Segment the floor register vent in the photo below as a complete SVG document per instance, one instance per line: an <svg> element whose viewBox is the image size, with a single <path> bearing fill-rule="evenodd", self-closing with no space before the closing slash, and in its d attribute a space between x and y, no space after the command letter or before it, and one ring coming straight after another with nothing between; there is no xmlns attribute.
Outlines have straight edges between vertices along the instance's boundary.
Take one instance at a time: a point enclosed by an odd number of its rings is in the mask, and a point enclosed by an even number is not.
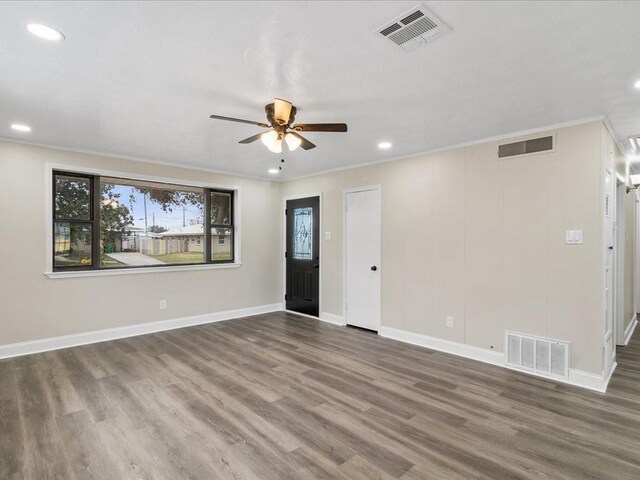
<svg viewBox="0 0 640 480"><path fill-rule="evenodd" d="M569 378L569 343L562 341L540 337L531 336L507 331L505 344L506 346L505 359L508 366L546 376L553 377Z"/></svg>

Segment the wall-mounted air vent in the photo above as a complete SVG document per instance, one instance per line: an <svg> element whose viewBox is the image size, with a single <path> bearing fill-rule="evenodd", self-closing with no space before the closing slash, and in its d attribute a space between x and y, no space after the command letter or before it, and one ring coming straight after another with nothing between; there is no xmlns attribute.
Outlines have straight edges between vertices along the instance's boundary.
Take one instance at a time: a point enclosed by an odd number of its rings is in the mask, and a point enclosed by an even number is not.
<svg viewBox="0 0 640 480"><path fill-rule="evenodd" d="M551 377L557 377L568 378L569 374L569 343L557 340L520 334L506 331L505 347L505 361L507 365L520 369Z"/></svg>
<svg viewBox="0 0 640 480"><path fill-rule="evenodd" d="M628 138L630 139L629 140L633 151L636 153L640 152L640 136L633 136Z"/></svg>
<svg viewBox="0 0 640 480"><path fill-rule="evenodd" d="M504 158L541 152L554 150L554 136L547 136L545 137L537 138L523 141L500 145L498 148L498 158Z"/></svg>
<svg viewBox="0 0 640 480"><path fill-rule="evenodd" d="M396 45L407 51L412 50L423 45L444 33L450 31L450 28L435 15L422 5L419 5L406 12L376 29L375 33L381 35L391 41Z"/></svg>

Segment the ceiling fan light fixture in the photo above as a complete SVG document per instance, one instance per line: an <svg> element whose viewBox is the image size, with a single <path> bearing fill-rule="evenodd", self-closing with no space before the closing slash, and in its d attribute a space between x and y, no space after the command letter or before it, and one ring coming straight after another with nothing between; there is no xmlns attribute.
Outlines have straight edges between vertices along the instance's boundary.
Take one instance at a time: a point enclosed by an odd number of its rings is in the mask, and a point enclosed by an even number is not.
<svg viewBox="0 0 640 480"><path fill-rule="evenodd" d="M271 130L261 135L261 139L262 143L266 146L269 147L275 143L278 139L278 134L275 130Z"/></svg>
<svg viewBox="0 0 640 480"><path fill-rule="evenodd" d="M301 139L291 133L287 133L284 138L290 151L294 151L295 150L300 146L302 142Z"/></svg>
<svg viewBox="0 0 640 480"><path fill-rule="evenodd" d="M277 138L271 145L267 145L268 148L271 152L276 153L282 153L282 140L278 139Z"/></svg>

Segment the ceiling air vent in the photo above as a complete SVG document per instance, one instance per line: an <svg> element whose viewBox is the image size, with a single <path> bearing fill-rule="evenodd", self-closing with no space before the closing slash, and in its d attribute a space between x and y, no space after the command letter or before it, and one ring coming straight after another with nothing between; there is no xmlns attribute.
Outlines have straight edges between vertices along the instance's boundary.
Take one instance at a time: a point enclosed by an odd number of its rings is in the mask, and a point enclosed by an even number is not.
<svg viewBox="0 0 640 480"><path fill-rule="evenodd" d="M498 158L503 158L529 154L553 150L554 146L553 135L544 137L533 139L507 144L499 145L498 150Z"/></svg>
<svg viewBox="0 0 640 480"><path fill-rule="evenodd" d="M450 28L435 15L422 5L418 5L375 30L375 34L379 34L388 39L405 51L409 51L424 45L438 36L451 30Z"/></svg>

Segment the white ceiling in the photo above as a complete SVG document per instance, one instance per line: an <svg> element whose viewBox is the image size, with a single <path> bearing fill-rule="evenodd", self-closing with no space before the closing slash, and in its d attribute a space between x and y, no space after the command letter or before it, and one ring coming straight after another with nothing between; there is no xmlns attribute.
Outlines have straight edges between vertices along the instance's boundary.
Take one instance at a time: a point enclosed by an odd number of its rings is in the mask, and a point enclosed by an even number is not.
<svg viewBox="0 0 640 480"><path fill-rule="evenodd" d="M423 2L452 28L452 32L409 54L371 32L418 2L234 2L0 2L0 137L62 147L179 164L268 178L267 170L285 157L284 179L342 167L405 156L442 147L602 114L606 115L625 146L627 136L640 133L640 91L632 87L640 77L640 2ZM254 126L209 120L210 113L264 121L264 106L277 96L289 99L299 107L298 122L347 122L349 133L307 133L318 148L279 155L270 152L259 142L243 146L236 142L259 131ZM23 26L28 21L51 25L64 33L67 40L55 44L32 37ZM11 131L9 124L20 121L33 126L29 135ZM392 141L393 149L378 151L378 141Z"/></svg>

